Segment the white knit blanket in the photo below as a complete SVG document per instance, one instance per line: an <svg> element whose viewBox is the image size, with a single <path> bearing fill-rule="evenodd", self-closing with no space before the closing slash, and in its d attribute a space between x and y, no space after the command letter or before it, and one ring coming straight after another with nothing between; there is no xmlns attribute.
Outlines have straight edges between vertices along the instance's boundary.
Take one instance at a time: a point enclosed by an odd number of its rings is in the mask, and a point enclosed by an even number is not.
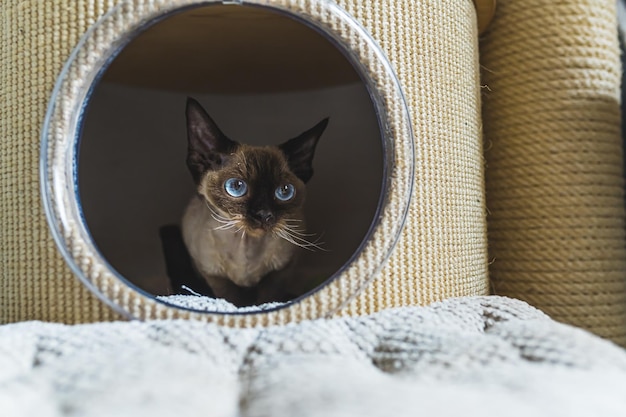
<svg viewBox="0 0 626 417"><path fill-rule="evenodd" d="M76 326L31 322L0 326L0 416L105 416L109 417L268 416L397 416L551 416L626 416L626 351L580 330L557 323L522 302L497 297L455 298L432 306L393 309L366 317L311 321L285 326L254 329L232 329L194 322L168 321L102 323Z"/></svg>

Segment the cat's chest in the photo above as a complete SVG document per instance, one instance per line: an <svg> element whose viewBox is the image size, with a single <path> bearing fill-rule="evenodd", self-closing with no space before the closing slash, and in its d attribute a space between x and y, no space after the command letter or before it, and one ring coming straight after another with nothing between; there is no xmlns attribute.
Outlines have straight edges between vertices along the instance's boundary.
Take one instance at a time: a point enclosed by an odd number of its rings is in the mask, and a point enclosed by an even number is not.
<svg viewBox="0 0 626 417"><path fill-rule="evenodd" d="M223 262L231 263L233 268L240 266L243 271L254 271L258 265L266 263L272 254L283 249L278 239L272 236L266 236L262 238L255 238L245 235L242 231L237 232L230 230L216 230L211 233L214 240L214 244L215 248L219 248L218 252Z"/></svg>
<svg viewBox="0 0 626 417"><path fill-rule="evenodd" d="M292 257L294 248L292 244L270 233L260 237L245 235L242 231L236 232L236 228L224 230L220 228L221 224L212 217L209 212L195 200L190 203L183 218L183 237L196 266L204 276L218 276L227 277L237 285L245 287L255 285L266 275L272 271L282 269Z"/></svg>
<svg viewBox="0 0 626 417"><path fill-rule="evenodd" d="M217 230L211 232L212 239L207 239L200 249L201 253L198 258L202 259L203 269L208 272L226 276L239 286L250 286L255 285L266 275L272 271L282 269L289 261L293 252L293 246L287 242L270 234L260 238L256 238L245 235L241 232Z"/></svg>

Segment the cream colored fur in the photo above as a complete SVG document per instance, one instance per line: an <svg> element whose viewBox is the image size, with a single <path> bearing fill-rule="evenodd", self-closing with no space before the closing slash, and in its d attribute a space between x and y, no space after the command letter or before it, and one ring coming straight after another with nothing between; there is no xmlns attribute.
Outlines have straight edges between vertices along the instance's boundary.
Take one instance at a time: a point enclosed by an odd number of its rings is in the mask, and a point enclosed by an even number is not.
<svg viewBox="0 0 626 417"><path fill-rule="evenodd" d="M255 236L244 232L245 228L237 232L237 227L224 230L218 228L223 225L214 218L204 199L194 196L186 208L182 221L182 231L184 241L197 269L213 290L217 297L225 297L232 288L230 281L240 287L249 287L257 285L263 277L269 273L286 267L294 254L295 246L270 232Z"/></svg>

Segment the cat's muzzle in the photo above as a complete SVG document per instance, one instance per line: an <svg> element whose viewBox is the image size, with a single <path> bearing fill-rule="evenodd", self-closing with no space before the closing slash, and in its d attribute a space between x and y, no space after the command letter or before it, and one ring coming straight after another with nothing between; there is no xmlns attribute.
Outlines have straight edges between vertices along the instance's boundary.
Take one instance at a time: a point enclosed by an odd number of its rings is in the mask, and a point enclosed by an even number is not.
<svg viewBox="0 0 626 417"><path fill-rule="evenodd" d="M276 217L271 211L267 210L259 210L250 214L251 224L252 228L257 229L262 229L266 231L270 230L275 226L276 222Z"/></svg>

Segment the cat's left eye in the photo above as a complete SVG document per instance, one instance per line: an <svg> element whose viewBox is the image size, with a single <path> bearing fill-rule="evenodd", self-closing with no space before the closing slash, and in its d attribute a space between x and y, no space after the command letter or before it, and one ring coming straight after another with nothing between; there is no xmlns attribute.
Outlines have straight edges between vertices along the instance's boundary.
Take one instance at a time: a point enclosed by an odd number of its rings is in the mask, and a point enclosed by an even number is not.
<svg viewBox="0 0 626 417"><path fill-rule="evenodd" d="M291 184L286 184L279 186L275 191L275 196L278 200L283 201L287 201L292 199L295 195L295 187Z"/></svg>
<svg viewBox="0 0 626 417"><path fill-rule="evenodd" d="M248 188L246 183L242 180L235 178L230 178L224 183L224 187L227 193L231 196L236 198L241 197L246 194Z"/></svg>

